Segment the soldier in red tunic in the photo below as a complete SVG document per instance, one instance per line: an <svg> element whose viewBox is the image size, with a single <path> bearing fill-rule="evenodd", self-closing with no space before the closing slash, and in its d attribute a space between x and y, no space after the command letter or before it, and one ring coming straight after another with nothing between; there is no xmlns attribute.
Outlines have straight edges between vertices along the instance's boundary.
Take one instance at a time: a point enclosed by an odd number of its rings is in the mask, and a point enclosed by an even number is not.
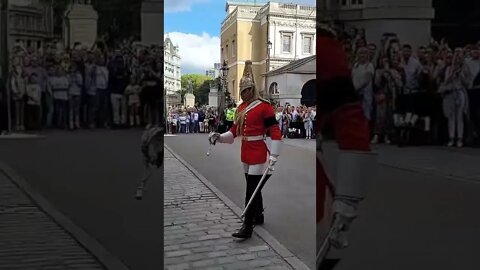
<svg viewBox="0 0 480 270"><path fill-rule="evenodd" d="M243 76L240 82L240 93L243 103L238 106L236 118L233 125L230 130L222 134L216 133L211 133L209 137L210 142L214 144L217 142L233 144L235 137L241 137L241 161L243 162L246 181L246 186L245 207L259 183L267 167L275 164L280 153L281 141L282 135L275 117L275 113L272 105L267 101L260 98L255 86L252 70L252 62L247 60ZM252 202L252 206L246 212L243 224L239 231L231 235L236 238L246 239L251 237L254 225L260 225L264 223L262 192L258 192ZM268 130L272 141L270 149L268 149L265 139ZM268 174L267 179L272 175Z"/></svg>
<svg viewBox="0 0 480 270"><path fill-rule="evenodd" d="M341 249L347 246L346 235L352 222L357 216L359 203L364 197L365 181L373 176L372 173L375 166L375 155L371 152L369 126L367 120L364 116L360 100L354 88L346 56L341 43L336 37L335 31L327 27L321 26L317 31L317 80L318 84L317 101L318 120L317 135L327 122L333 127L336 141L340 150L337 167L338 171L336 175L329 175L324 166L320 135L317 141L317 181L316 185L317 255L317 269L332 269L325 264L325 259L330 247Z"/></svg>

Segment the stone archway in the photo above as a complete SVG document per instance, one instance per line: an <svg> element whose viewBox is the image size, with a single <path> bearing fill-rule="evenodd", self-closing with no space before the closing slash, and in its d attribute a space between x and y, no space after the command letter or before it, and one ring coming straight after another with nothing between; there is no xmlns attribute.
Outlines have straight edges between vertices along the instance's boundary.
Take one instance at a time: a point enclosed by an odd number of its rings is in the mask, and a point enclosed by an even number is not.
<svg viewBox="0 0 480 270"><path fill-rule="evenodd" d="M280 94L278 92L278 84L275 82L274 82L270 84L269 90L269 94L272 95L276 95Z"/></svg>
<svg viewBox="0 0 480 270"><path fill-rule="evenodd" d="M316 105L316 79L314 79L307 81L303 86L301 92L301 104L310 107Z"/></svg>

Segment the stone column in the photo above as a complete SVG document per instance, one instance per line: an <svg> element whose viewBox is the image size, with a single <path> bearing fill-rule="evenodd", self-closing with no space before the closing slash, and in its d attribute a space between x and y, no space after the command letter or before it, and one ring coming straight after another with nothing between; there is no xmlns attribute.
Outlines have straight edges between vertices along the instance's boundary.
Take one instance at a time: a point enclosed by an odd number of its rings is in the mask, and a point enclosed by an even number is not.
<svg viewBox="0 0 480 270"><path fill-rule="evenodd" d="M93 46L96 41L97 37L97 29L98 13L94 9L89 0L77 0L73 2L70 8L66 13L67 21L65 28L66 46L72 47L77 41L89 48Z"/></svg>

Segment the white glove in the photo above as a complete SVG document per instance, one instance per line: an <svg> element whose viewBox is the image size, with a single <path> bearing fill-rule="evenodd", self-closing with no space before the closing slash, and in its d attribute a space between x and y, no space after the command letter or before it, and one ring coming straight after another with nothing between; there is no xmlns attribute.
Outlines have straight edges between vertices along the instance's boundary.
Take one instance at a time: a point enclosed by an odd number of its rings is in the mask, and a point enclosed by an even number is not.
<svg viewBox="0 0 480 270"><path fill-rule="evenodd" d="M212 132L209 135L209 142L214 145L216 144L217 140L219 140L221 135L220 133Z"/></svg>
<svg viewBox="0 0 480 270"><path fill-rule="evenodd" d="M273 170L274 168L274 166L278 160L278 156L272 155L270 155L269 160L269 166L270 170Z"/></svg>

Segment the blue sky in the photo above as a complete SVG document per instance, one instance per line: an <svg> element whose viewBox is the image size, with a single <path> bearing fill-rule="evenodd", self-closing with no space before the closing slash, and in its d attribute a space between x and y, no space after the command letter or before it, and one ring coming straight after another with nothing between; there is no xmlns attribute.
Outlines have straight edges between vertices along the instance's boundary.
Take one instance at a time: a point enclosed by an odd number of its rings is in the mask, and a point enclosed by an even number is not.
<svg viewBox="0 0 480 270"><path fill-rule="evenodd" d="M165 32L187 32L187 33L200 35L204 33L204 32L214 36L219 36L221 23L226 14L225 9L225 1L219 0L193 0L187 1L169 0L165 0L165 7L166 11L165 18ZM190 2L190 4L184 2Z"/></svg>
<svg viewBox="0 0 480 270"><path fill-rule="evenodd" d="M196 73L205 74L205 70L213 67L213 64L220 61L220 31L221 23L226 16L225 5L226 7L226 0L165 0L164 30L169 36L173 43L179 46L179 52L182 59L182 74ZM277 0L274 2L280 2L297 3L314 5L316 0ZM268 2L267 0L256 0L257 3L263 3ZM254 0L242 0L242 2L254 2Z"/></svg>

